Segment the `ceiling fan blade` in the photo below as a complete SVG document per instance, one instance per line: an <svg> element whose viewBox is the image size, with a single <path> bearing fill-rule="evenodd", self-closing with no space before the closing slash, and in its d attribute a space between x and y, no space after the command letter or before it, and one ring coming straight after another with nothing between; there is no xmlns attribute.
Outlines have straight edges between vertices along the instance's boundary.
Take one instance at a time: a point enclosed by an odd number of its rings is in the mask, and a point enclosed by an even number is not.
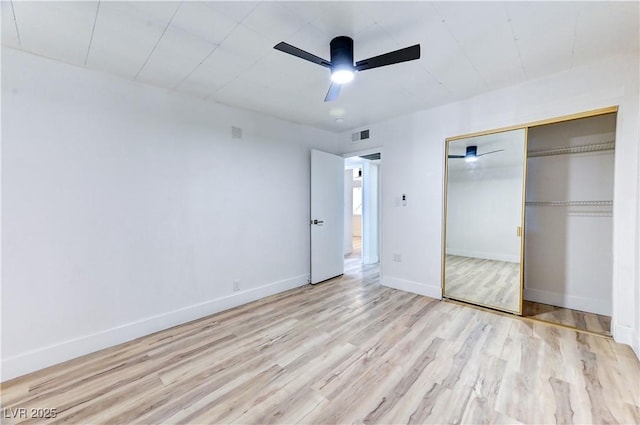
<svg viewBox="0 0 640 425"><path fill-rule="evenodd" d="M499 149L501 150L497 150L484 153L480 154L477 154L477 156L482 156L490 154L500 152L505 150L503 149Z"/></svg>
<svg viewBox="0 0 640 425"><path fill-rule="evenodd" d="M465 158L465 155L448 155L448 158Z"/></svg>
<svg viewBox="0 0 640 425"><path fill-rule="evenodd" d="M332 83L330 86L324 101L327 102L335 100L339 95L341 87L341 85L339 84Z"/></svg>
<svg viewBox="0 0 640 425"><path fill-rule="evenodd" d="M281 51L300 58L314 63L325 67L330 68L331 66L331 62L314 55L298 48L289 44L284 42L281 42L274 46L274 49Z"/></svg>
<svg viewBox="0 0 640 425"><path fill-rule="evenodd" d="M355 69L359 71L380 67L412 60L419 59L420 57L420 44L401 49L377 56L356 62Z"/></svg>

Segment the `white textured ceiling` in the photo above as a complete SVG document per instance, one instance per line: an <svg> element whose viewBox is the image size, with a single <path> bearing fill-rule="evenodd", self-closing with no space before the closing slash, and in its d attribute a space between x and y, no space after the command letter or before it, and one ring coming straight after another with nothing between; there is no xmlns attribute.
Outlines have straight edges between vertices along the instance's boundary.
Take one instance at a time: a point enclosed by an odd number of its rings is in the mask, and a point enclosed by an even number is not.
<svg viewBox="0 0 640 425"><path fill-rule="evenodd" d="M639 2L336 2L259 2L247 1L225 2L117 2L113 1L31 2L2 0L2 44L87 68L110 72L129 79L189 94L215 102L253 110L292 121L335 131L352 129L398 115L443 104L562 71L606 57L638 49ZM329 41L340 34L354 38L355 61L418 43L423 51L420 60L357 73L355 81L344 87L338 101L323 103L329 83L329 70L272 49L281 40L329 60Z"/></svg>

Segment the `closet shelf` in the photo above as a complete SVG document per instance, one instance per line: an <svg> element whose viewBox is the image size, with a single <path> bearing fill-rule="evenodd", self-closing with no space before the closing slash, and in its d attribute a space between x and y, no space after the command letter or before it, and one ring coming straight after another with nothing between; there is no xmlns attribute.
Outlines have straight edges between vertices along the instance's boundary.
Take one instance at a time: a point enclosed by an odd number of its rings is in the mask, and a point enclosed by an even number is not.
<svg viewBox="0 0 640 425"><path fill-rule="evenodd" d="M580 206L613 206L613 200L597 200L595 201L526 201L525 204L527 206L550 206L557 207Z"/></svg>
<svg viewBox="0 0 640 425"><path fill-rule="evenodd" d="M611 150L615 149L615 141L593 144L583 145L577 146L561 147L544 150L532 151L528 151L528 158L535 157L558 155L581 153Z"/></svg>

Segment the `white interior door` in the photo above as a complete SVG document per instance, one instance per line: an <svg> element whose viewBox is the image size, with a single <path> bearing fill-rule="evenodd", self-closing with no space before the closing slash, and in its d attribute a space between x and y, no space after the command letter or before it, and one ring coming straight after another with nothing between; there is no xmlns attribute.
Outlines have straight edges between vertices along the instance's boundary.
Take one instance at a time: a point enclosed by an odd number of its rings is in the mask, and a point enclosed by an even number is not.
<svg viewBox="0 0 640 425"><path fill-rule="evenodd" d="M311 150L311 278L311 283L315 284L342 274L344 270L343 244L344 228L343 208L344 198L344 159L339 156L315 150Z"/></svg>

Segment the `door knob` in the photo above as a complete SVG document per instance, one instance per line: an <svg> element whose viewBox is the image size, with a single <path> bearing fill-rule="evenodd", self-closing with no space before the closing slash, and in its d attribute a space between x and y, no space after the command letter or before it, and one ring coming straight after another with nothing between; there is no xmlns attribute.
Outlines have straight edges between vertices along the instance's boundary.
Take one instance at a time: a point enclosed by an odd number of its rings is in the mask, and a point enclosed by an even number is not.
<svg viewBox="0 0 640 425"><path fill-rule="evenodd" d="M321 226L324 222L325 221L321 220L313 219L315 220L311 220L311 224L317 225Z"/></svg>

